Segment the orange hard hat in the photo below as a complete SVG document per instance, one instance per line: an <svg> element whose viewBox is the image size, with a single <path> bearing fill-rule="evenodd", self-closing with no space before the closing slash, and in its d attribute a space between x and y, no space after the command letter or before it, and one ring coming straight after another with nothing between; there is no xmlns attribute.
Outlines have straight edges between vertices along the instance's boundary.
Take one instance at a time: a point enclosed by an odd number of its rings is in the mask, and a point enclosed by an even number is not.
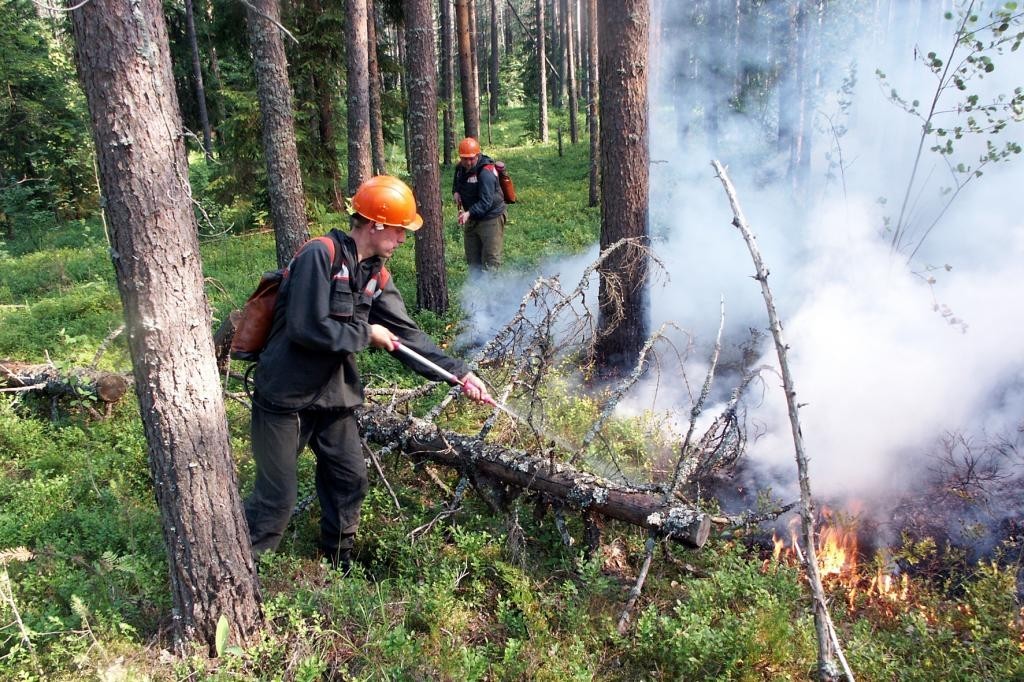
<svg viewBox="0 0 1024 682"><path fill-rule="evenodd" d="M402 227L411 231L419 230L423 223L423 219L417 212L416 202L412 190L401 180L393 176L379 175L364 181L358 188L351 200L352 211L372 221L386 225Z"/></svg>
<svg viewBox="0 0 1024 682"><path fill-rule="evenodd" d="M477 140L471 137L465 137L459 144L458 151L460 157L472 157L481 153L481 148Z"/></svg>

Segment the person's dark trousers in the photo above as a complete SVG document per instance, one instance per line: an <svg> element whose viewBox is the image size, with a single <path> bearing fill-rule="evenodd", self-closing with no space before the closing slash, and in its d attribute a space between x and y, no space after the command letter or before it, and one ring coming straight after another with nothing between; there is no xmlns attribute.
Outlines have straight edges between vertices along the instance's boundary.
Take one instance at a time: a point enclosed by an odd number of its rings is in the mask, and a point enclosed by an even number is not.
<svg viewBox="0 0 1024 682"><path fill-rule="evenodd" d="M465 226L464 236L464 247L467 263L471 270L496 270L501 267L502 260L504 225L507 217L503 214L494 218L482 221L468 221Z"/></svg>
<svg viewBox="0 0 1024 682"><path fill-rule="evenodd" d="M321 507L321 551L335 562L347 562L359 523L361 505L368 488L367 474L355 413L351 410L308 409L298 413L277 414L253 405L251 426L252 444L257 473L253 491L244 504L254 554L276 549L289 522L297 498L297 460L299 452L308 444L316 456L316 488Z"/></svg>

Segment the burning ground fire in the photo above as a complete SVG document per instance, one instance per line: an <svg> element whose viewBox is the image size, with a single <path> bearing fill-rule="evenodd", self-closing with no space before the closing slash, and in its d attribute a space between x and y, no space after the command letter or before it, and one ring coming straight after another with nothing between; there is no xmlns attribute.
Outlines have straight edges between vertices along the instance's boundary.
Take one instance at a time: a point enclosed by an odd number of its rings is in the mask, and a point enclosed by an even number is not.
<svg viewBox="0 0 1024 682"><path fill-rule="evenodd" d="M856 514L836 513L826 507L821 513L816 533L817 566L823 583L845 587L849 607L853 609L858 596L863 594L868 602L881 602L896 603L907 602L910 590L909 577L905 574L899 576L885 568L890 562L879 559L877 569L869 580L858 568L859 551L858 534L860 525ZM774 550L771 561L765 561L765 569L774 564L805 564L805 559L799 536L800 528L800 517L793 517L788 526L788 534L773 533Z"/></svg>

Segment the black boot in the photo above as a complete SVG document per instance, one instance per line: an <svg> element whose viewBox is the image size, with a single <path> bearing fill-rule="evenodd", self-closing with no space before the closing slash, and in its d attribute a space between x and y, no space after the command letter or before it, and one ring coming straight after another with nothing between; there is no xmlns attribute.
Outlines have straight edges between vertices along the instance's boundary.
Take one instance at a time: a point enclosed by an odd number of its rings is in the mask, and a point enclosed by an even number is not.
<svg viewBox="0 0 1024 682"><path fill-rule="evenodd" d="M330 548L319 546L319 557L327 559L333 568L340 570L343 574L347 575L351 569L351 549L346 549Z"/></svg>

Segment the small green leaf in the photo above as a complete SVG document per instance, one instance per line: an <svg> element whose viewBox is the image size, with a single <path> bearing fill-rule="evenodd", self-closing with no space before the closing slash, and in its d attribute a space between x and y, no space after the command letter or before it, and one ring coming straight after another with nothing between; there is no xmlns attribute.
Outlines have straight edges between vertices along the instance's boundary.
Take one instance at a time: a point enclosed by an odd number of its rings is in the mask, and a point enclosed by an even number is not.
<svg viewBox="0 0 1024 682"><path fill-rule="evenodd" d="M224 653L229 634L230 626L226 616L222 614L219 619L217 624L215 638L215 650L218 658Z"/></svg>

